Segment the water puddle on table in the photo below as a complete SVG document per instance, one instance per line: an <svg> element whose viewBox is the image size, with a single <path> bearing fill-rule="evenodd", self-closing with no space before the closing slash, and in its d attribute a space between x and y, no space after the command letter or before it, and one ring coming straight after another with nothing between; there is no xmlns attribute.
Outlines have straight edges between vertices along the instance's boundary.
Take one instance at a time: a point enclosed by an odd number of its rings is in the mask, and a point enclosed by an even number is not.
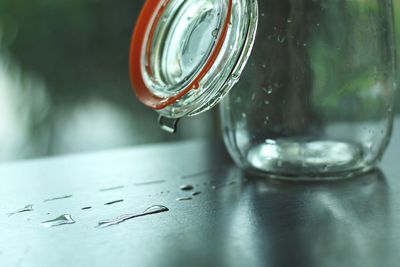
<svg viewBox="0 0 400 267"><path fill-rule="evenodd" d="M98 228L104 228L112 226L117 225L131 219L144 216L165 212L170 210L166 207L161 205L155 205L148 208L144 211L140 213L132 214L127 214L119 216L113 219L103 220L99 221L97 227Z"/></svg>

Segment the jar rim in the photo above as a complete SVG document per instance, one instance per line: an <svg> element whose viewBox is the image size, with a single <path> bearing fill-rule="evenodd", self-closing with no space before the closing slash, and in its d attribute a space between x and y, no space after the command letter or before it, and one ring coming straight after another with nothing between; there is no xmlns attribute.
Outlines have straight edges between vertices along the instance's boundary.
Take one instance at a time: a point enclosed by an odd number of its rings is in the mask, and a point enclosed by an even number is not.
<svg viewBox="0 0 400 267"><path fill-rule="evenodd" d="M184 24L179 13L183 5L189 5L189 11L192 5L186 1L178 0L147 0L142 9L132 36L130 51L130 73L132 85L139 100L147 106L157 111L165 117L176 118L201 112L218 103L220 99L237 81L240 73L232 73L234 69L242 70L250 52L254 41L258 17L257 1L251 1L251 8L246 6L250 0L227 0L203 1L205 5L211 2L215 5L210 10L215 13L214 17L215 25L219 26L217 35L213 30L212 34L215 40L209 39L211 49L201 57L196 68L193 68L192 73L176 83L157 83L158 78L163 77L174 79L179 76L174 68L169 65L170 58L166 57L170 51L172 46L166 40L166 35L171 34L170 42L178 42L175 46L179 51L181 42L175 38L178 31L172 31L177 28L186 30L186 26L189 30L189 36L194 35L195 28L188 23ZM223 81L212 76L222 69L228 77L221 77ZM181 60L179 68L182 64L183 54L171 54ZM246 36L241 38L239 42L228 45L245 33ZM247 23L237 18L241 16L247 16ZM168 22L165 27L161 27L164 20ZM237 53L228 53L233 49L237 49ZM247 54L244 61L239 59L243 58L243 53ZM241 13L236 12L237 7L241 8ZM200 53L197 45L195 55ZM156 51L163 45L162 51ZM161 66L157 70L154 66ZM153 71L160 76L153 75ZM210 29L209 25L202 23L206 26ZM217 103L211 105L210 101ZM194 1L195 5L199 1Z"/></svg>

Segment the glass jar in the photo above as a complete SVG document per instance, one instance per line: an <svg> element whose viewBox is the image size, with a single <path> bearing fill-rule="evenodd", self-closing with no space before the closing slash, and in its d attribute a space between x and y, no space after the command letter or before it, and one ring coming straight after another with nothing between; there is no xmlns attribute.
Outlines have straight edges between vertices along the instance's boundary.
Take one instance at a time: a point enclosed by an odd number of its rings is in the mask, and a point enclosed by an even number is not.
<svg viewBox="0 0 400 267"><path fill-rule="evenodd" d="M251 57L238 84L223 101L221 108L221 117L226 144L232 156L239 165L247 169L289 176L339 176L353 172L367 169L374 165L381 156L389 140L392 128L392 103L394 95L394 50L392 20L392 6L390 0L357 0L353 1L323 0L283 0L277 1L259 0L260 17L257 35Z"/></svg>
<svg viewBox="0 0 400 267"><path fill-rule="evenodd" d="M226 146L236 163L247 170L278 175L283 178L296 179L310 179L348 176L371 168L382 155L389 140L392 127L392 104L394 93L394 53L392 5L391 0L258 0L147 0L136 25L131 45L130 70L133 86L139 99L160 114L160 123L164 129L174 132L177 119L198 114L209 109L223 99L221 106L221 118ZM172 119L172 126L166 126L166 118Z"/></svg>

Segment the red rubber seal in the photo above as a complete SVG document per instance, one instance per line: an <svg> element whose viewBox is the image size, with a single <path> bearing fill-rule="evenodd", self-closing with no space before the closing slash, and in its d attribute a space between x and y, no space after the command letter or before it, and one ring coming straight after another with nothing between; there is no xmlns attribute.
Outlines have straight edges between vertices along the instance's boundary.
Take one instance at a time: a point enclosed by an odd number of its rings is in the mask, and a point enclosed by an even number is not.
<svg viewBox="0 0 400 267"><path fill-rule="evenodd" d="M226 20L223 25L221 34L213 50L203 67L191 83L177 94L167 98L162 98L152 93L145 83L144 80L142 70L142 51L145 51L145 70L151 75L152 71L148 63L150 61L152 40L158 23L167 6L171 0L147 0L142 9L135 26L131 41L129 61L131 82L135 92L139 100L152 109L159 110L171 105L188 93L188 92L199 88L200 82L212 67L216 60L224 44L228 30L232 11L232 0L228 0L228 6ZM147 37L146 35L148 28L151 24L151 28Z"/></svg>

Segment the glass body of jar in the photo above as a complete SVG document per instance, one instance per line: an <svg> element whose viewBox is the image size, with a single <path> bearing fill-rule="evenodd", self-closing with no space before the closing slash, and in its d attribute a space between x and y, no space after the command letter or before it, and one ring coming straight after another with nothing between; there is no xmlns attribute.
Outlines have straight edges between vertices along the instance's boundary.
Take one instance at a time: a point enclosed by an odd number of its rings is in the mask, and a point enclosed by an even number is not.
<svg viewBox="0 0 400 267"><path fill-rule="evenodd" d="M395 75L392 4L390 0L258 0L259 18L256 38L251 56L236 86L223 100L220 106L225 143L231 155L237 164L250 171L277 175L282 178L295 179L338 178L369 169L379 160L390 138L392 127L392 104L395 90L394 79Z"/></svg>

